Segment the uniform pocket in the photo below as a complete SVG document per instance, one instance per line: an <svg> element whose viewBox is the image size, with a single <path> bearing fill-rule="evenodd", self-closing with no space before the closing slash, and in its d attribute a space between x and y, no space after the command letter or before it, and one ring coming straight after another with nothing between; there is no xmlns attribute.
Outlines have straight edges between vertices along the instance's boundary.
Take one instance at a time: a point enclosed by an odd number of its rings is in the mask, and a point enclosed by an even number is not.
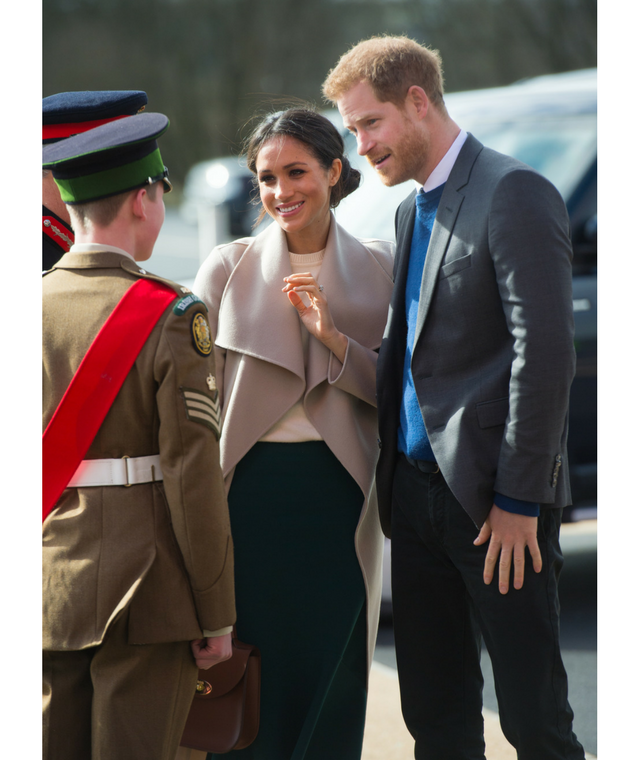
<svg viewBox="0 0 640 760"><path fill-rule="evenodd" d="M471 266L471 262L472 254L468 254L464 256L450 261L442 266L440 272L439 279L444 279L454 274Z"/></svg>
<svg viewBox="0 0 640 760"><path fill-rule="evenodd" d="M509 399L507 397L499 399L480 403L476 405L476 410L479 426L485 428L504 424L508 415L509 409Z"/></svg>

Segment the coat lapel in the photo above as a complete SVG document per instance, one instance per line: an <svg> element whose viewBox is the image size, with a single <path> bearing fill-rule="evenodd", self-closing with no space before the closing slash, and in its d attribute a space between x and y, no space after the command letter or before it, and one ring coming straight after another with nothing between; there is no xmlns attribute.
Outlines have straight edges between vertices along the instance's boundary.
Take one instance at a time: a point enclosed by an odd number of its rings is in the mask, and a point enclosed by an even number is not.
<svg viewBox="0 0 640 760"><path fill-rule="evenodd" d="M275 222L250 243L230 276L221 300L218 332L215 343L225 349L250 355L287 369L306 381L307 392L327 378L330 352L319 340L310 337L306 373L299 319L296 311L282 291L284 280L291 272L286 236ZM367 348L378 349L386 315L379 308L380 299L388 299L392 281L365 246L341 228L332 215L330 229L319 279L322 284L337 328Z"/></svg>
<svg viewBox="0 0 640 760"><path fill-rule="evenodd" d="M469 133L446 183L439 205L428 249L422 277L414 346L418 340L425 323L431 301L439 275L441 264L446 252L457 217L464 199L464 193L459 191L468 183L472 167L483 146Z"/></svg>
<svg viewBox="0 0 640 760"><path fill-rule="evenodd" d="M230 276L221 299L216 344L225 349L249 355L282 367L304 379L305 373L299 318L282 290L285 277L291 274L286 238L280 227L274 222L250 243Z"/></svg>

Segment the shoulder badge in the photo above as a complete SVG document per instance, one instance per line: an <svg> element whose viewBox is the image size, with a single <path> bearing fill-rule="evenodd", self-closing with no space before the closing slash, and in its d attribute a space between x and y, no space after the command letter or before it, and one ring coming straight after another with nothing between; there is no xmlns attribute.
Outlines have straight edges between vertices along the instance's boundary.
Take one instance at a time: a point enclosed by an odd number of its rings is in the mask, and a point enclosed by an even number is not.
<svg viewBox="0 0 640 760"><path fill-rule="evenodd" d="M191 330L194 346L197 352L204 356L208 356L211 352L213 346L210 329L205 314L199 310L193 316L191 323Z"/></svg>
<svg viewBox="0 0 640 760"><path fill-rule="evenodd" d="M202 305L207 312L208 310L205 303L194 294L190 292L190 294L178 300L173 308L173 313L179 316L184 314L192 305L197 303Z"/></svg>

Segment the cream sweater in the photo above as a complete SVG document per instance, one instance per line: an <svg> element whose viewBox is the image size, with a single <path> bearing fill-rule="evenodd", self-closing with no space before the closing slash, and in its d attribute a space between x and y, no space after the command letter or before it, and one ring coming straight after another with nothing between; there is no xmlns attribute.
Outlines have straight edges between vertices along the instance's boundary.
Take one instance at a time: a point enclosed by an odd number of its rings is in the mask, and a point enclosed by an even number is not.
<svg viewBox="0 0 640 760"><path fill-rule="evenodd" d="M280 420L272 426L260 440L264 442L300 442L314 440L322 440L322 438L305 413L302 401L304 391L298 400ZM296 254L289 252L292 274L309 272L321 285L320 274L324 253L324 249L318 252L310 254ZM301 320L300 325L306 369L309 342L312 338ZM304 292L301 296L306 304L310 303ZM284 298L288 297L283 293Z"/></svg>

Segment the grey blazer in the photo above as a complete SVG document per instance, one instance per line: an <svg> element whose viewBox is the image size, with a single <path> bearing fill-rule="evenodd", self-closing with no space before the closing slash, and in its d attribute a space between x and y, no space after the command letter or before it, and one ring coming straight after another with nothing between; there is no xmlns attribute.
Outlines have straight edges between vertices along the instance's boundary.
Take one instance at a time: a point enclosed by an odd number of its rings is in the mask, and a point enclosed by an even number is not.
<svg viewBox="0 0 640 760"><path fill-rule="evenodd" d="M424 422L437 460L448 486L479 528L493 505L494 492L556 508L571 504L566 457L568 395L574 371L571 248L566 207L555 186L525 164L487 148L469 134L446 183L436 217L422 278L416 335L411 368ZM390 535L393 476L396 457L404 353L406 342L405 289L415 212L414 192L399 207L396 216L397 249L394 271L394 289L377 367L377 393L381 452L377 468L377 488L381 523L385 534Z"/></svg>

